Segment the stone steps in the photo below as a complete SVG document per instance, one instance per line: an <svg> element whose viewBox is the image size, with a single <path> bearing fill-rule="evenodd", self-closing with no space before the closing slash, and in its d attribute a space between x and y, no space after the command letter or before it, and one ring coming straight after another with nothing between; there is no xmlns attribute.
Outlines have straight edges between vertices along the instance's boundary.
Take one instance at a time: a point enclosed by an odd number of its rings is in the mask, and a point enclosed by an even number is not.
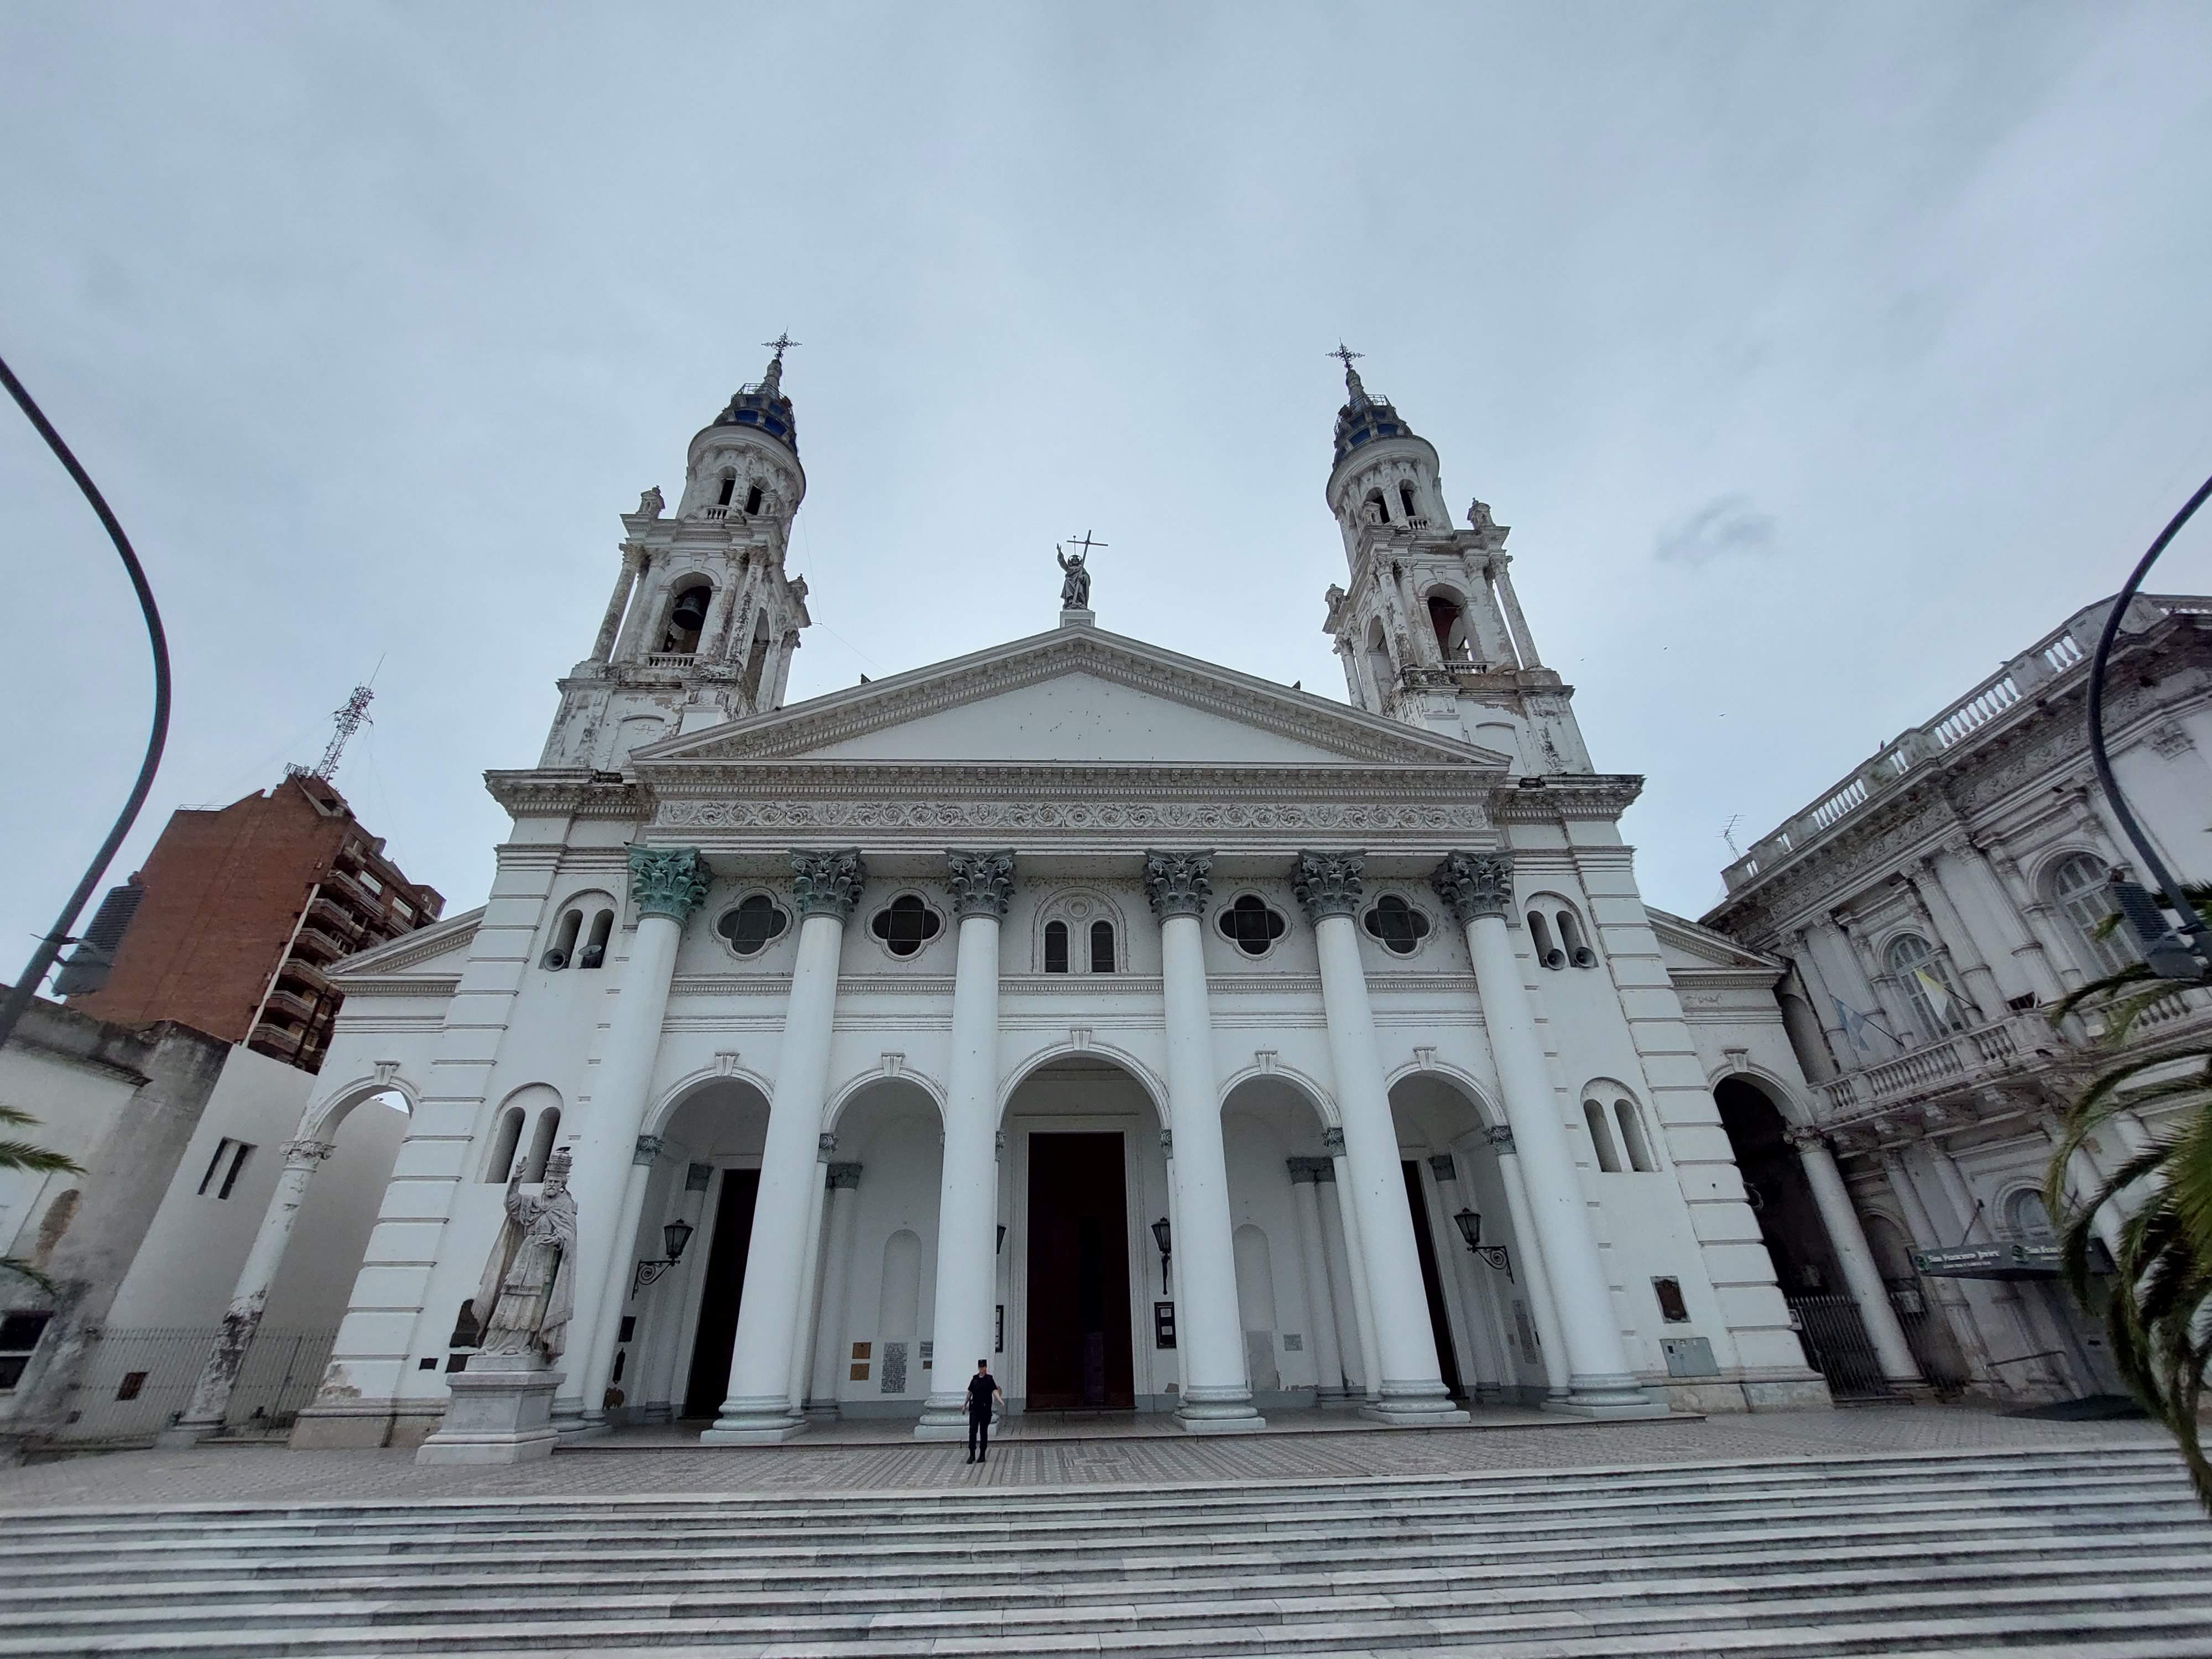
<svg viewBox="0 0 2212 1659"><path fill-rule="evenodd" d="M2140 1443L2080 1454L1938 1454L1774 1463L1206 1486L586 1499L522 1499L49 1511L0 1528L0 1656L486 1654L655 1653L839 1659L908 1655L1143 1655L1176 1659L1248 1654L1579 1659L1584 1655L1913 1656L2069 1655L2069 1659L2163 1659L2212 1654L2212 1533L2169 1451Z"/></svg>

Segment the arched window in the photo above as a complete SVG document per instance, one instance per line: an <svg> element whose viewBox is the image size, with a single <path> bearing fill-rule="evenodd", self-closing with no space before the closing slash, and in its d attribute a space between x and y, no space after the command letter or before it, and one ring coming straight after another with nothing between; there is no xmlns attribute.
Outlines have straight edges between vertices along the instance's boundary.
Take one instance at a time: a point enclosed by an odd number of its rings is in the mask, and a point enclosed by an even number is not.
<svg viewBox="0 0 2212 1659"><path fill-rule="evenodd" d="M1967 1028L1968 1019L1943 963L1925 939L1914 933L1899 935L1887 948L1885 958L1889 973L1894 977L1906 998L1924 1039L1932 1042Z"/></svg>
<svg viewBox="0 0 2212 1659"><path fill-rule="evenodd" d="M1380 896L1363 918L1365 929L1395 955L1413 955L1431 928L1428 917L1397 894L1387 893Z"/></svg>
<svg viewBox="0 0 2212 1659"><path fill-rule="evenodd" d="M2053 1242L2057 1234L2042 1194L2033 1188L2022 1187L2007 1194L2002 1202L2000 1214L2004 1231L2013 1238L2033 1242Z"/></svg>
<svg viewBox="0 0 2212 1659"><path fill-rule="evenodd" d="M759 514L763 501L763 489L757 483L749 489L743 510L748 515Z"/></svg>
<svg viewBox="0 0 2212 1659"><path fill-rule="evenodd" d="M510 1105L501 1110L496 1121L489 1150L481 1178L487 1183L504 1183L514 1168L525 1116L524 1109L519 1105Z"/></svg>
<svg viewBox="0 0 2212 1659"><path fill-rule="evenodd" d="M1565 953L1554 944L1550 926L1540 911L1532 908L1527 914L1527 921L1537 959L1543 967L1554 970L1565 969L1568 961Z"/></svg>
<svg viewBox="0 0 2212 1659"><path fill-rule="evenodd" d="M523 1172L523 1181L532 1182L542 1181L559 1129L562 1114L559 1108L548 1106L539 1112L534 1128L528 1160Z"/></svg>
<svg viewBox="0 0 2212 1659"><path fill-rule="evenodd" d="M1629 1167L1637 1172L1653 1172L1656 1168L1637 1106L1628 1099L1617 1097L1614 1102L1614 1115L1620 1131L1621 1145L1626 1152Z"/></svg>
<svg viewBox="0 0 2212 1659"><path fill-rule="evenodd" d="M788 925L788 916L769 894L757 892L747 896L715 921L715 930L735 954L742 957L756 956L783 934Z"/></svg>
<svg viewBox="0 0 2212 1659"><path fill-rule="evenodd" d="M1288 933L1288 920L1256 895L1245 892L1217 912L1217 929L1245 955L1256 957L1266 955L1274 942Z"/></svg>
<svg viewBox="0 0 2212 1659"><path fill-rule="evenodd" d="M576 966L581 969L599 969L605 964L615 919L613 909L603 908L598 911L593 920L588 939L576 959Z"/></svg>
<svg viewBox="0 0 2212 1659"><path fill-rule="evenodd" d="M1046 924L1043 938L1043 969L1047 974L1065 974L1070 972L1068 927L1065 922L1055 921Z"/></svg>
<svg viewBox="0 0 2212 1659"><path fill-rule="evenodd" d="M684 586L676 595L671 607L669 619L658 650L664 653L691 654L697 651L712 600L713 588L702 580Z"/></svg>
<svg viewBox="0 0 2212 1659"><path fill-rule="evenodd" d="M1090 951L1090 971L1094 974L1111 974L1115 971L1116 961L1115 928L1109 921L1100 919L1092 923L1089 932Z"/></svg>
<svg viewBox="0 0 2212 1659"><path fill-rule="evenodd" d="M1382 494L1379 489L1371 489L1366 493L1362 503L1364 519L1370 524L1384 524L1389 522L1389 513Z"/></svg>
<svg viewBox="0 0 2212 1659"><path fill-rule="evenodd" d="M1413 487L1409 482L1401 481L1398 486L1399 501L1406 518L1409 520L1419 514Z"/></svg>
<svg viewBox="0 0 2212 1659"><path fill-rule="evenodd" d="M541 967L553 971L567 968L574 957L577 939L582 921L581 910L571 908L562 916L556 927L552 944L541 958Z"/></svg>
<svg viewBox="0 0 2212 1659"><path fill-rule="evenodd" d="M2109 892L2107 867L2089 854L2078 853L2067 857L2052 869L2049 879L2051 898L2066 916L2078 940L2083 967L2097 976L2119 972L2138 961L2126 928L2118 927L2100 935L2100 928L2116 910Z"/></svg>
<svg viewBox="0 0 2212 1659"><path fill-rule="evenodd" d="M1587 1127L1601 1173L1617 1173L1621 1171L1621 1163L1604 1109L1595 1099L1586 1099L1583 1104Z"/></svg>
<svg viewBox="0 0 2212 1659"><path fill-rule="evenodd" d="M1448 663L1471 663L1473 655L1462 606L1455 599L1443 591L1432 592L1427 598L1428 611L1441 656Z"/></svg>
<svg viewBox="0 0 2212 1659"><path fill-rule="evenodd" d="M736 481L733 474L726 472L721 481L717 503L726 508L731 502L734 494Z"/></svg>
<svg viewBox="0 0 2212 1659"><path fill-rule="evenodd" d="M941 930L941 918L919 896L909 893L898 896L871 919L870 930L892 955L907 958L916 953Z"/></svg>

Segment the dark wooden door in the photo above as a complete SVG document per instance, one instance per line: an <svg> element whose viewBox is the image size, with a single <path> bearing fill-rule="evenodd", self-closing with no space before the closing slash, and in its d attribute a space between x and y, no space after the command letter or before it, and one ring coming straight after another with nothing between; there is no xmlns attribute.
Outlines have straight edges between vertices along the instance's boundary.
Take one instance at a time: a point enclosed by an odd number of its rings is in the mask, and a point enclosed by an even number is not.
<svg viewBox="0 0 2212 1659"><path fill-rule="evenodd" d="M1443 1380L1454 1398L1465 1396L1456 1364L1436 1247L1429 1224L1429 1214L1417 1163L1405 1160L1402 1166L1435 1346Z"/></svg>
<svg viewBox="0 0 2212 1659"><path fill-rule="evenodd" d="M1129 1309L1128 1244L1122 1138L1118 1133L1033 1134L1030 1139L1027 1403L1031 1410L1133 1409L1133 1366Z"/></svg>
<svg viewBox="0 0 2212 1659"><path fill-rule="evenodd" d="M687 1417L715 1417L726 1399L759 1182L758 1170L725 1170L708 1257L683 1414Z"/></svg>

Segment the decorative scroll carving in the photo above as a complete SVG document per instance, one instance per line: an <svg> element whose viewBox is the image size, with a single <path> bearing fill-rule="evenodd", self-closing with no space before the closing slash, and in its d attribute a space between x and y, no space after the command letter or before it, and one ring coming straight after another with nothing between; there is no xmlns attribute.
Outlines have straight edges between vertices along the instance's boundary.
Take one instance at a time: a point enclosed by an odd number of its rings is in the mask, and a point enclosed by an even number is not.
<svg viewBox="0 0 2212 1659"><path fill-rule="evenodd" d="M950 884L953 890L956 917L979 915L1001 918L1006 914L1014 884L1014 854L1011 849L977 853L954 851L946 853Z"/></svg>
<svg viewBox="0 0 2212 1659"><path fill-rule="evenodd" d="M829 1189L858 1189L864 1165L855 1162L846 1163L832 1163L828 1165L827 1184Z"/></svg>
<svg viewBox="0 0 2212 1659"><path fill-rule="evenodd" d="M1509 915L1513 902L1513 872L1510 858L1499 854L1478 854L1459 852L1449 854L1431 875L1431 884L1463 927L1479 918Z"/></svg>
<svg viewBox="0 0 2212 1659"><path fill-rule="evenodd" d="M1337 1127L1324 1127L1323 1135L1324 1148L1331 1158L1346 1155L1345 1138L1342 1129Z"/></svg>
<svg viewBox="0 0 2212 1659"><path fill-rule="evenodd" d="M1183 853L1157 850L1146 851L1143 882L1154 914L1163 921L1172 915L1188 915L1203 918L1211 897L1210 870L1212 851Z"/></svg>
<svg viewBox="0 0 2212 1659"><path fill-rule="evenodd" d="M1495 1154L1501 1157L1516 1154L1516 1149L1513 1131L1508 1126L1493 1126L1486 1128L1485 1132L1488 1143Z"/></svg>
<svg viewBox="0 0 2212 1659"><path fill-rule="evenodd" d="M700 851L694 848L659 848L633 845L628 849L631 895L641 916L663 915L682 925L703 900L712 873Z"/></svg>
<svg viewBox="0 0 2212 1659"><path fill-rule="evenodd" d="M793 850L789 854L793 872L794 902L801 915L828 914L842 921L849 918L857 903L866 877L866 867L857 848L823 853Z"/></svg>
<svg viewBox="0 0 2212 1659"><path fill-rule="evenodd" d="M663 1146L662 1137L641 1134L635 1139L633 1159L633 1166L649 1167L659 1155Z"/></svg>
<svg viewBox="0 0 2212 1659"><path fill-rule="evenodd" d="M1301 851L1293 872L1293 892L1310 922L1315 923L1329 915L1352 915L1356 912L1364 890L1364 852L1318 852Z"/></svg>

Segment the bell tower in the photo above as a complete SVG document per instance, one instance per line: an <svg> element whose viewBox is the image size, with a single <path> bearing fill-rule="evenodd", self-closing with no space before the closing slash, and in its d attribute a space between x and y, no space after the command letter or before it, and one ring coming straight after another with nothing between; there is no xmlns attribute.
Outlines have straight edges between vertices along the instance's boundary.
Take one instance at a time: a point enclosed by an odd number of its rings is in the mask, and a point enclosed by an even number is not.
<svg viewBox="0 0 2212 1659"><path fill-rule="evenodd" d="M1340 347L1348 397L1336 420L1327 499L1340 526L1350 568L1349 585L1328 588L1325 626L1344 665L1350 699L1356 706L1507 754L1516 775L1589 772L1590 761L1571 709L1571 688L1541 664L1509 575L1508 527L1495 524L1485 502L1474 501L1466 530L1453 529L1445 512L1437 453L1385 399L1368 392L1352 363L1360 355Z"/></svg>
<svg viewBox="0 0 2212 1659"><path fill-rule="evenodd" d="M792 403L781 388L784 351L797 343L780 336L762 380L742 388L689 445L684 487L672 516L659 488L645 490L635 512L624 514L620 572L590 654L558 684L562 700L540 763L545 767L619 770L629 753L653 742L780 707L801 629L810 625L805 580L788 578L785 567L791 526L805 492Z"/></svg>

